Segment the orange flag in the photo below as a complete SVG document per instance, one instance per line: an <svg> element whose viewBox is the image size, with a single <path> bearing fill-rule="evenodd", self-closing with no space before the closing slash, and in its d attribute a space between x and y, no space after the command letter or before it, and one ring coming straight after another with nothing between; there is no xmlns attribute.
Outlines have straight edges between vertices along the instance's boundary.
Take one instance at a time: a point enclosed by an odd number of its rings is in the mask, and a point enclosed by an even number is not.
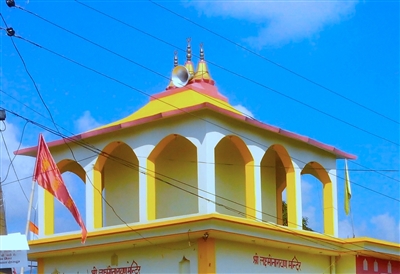
<svg viewBox="0 0 400 274"><path fill-rule="evenodd" d="M78 210L67 189L61 176L61 174L54 160L41 133L39 137L38 149L33 178L33 180L38 182L39 185L49 192L59 200L63 205L67 207L81 228L82 232L82 243L85 243L87 235L87 230Z"/></svg>
<svg viewBox="0 0 400 274"><path fill-rule="evenodd" d="M29 230L33 233L37 235L39 234L39 232L38 228L33 222L29 221Z"/></svg>

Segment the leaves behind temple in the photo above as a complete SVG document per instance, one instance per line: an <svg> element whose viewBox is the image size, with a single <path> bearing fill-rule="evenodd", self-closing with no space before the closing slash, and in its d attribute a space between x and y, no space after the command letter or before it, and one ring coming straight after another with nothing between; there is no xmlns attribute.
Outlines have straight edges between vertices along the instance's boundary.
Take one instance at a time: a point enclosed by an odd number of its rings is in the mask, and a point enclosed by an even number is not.
<svg viewBox="0 0 400 274"><path fill-rule="evenodd" d="M288 226L288 222L287 207L287 203L284 201L282 201L282 208L283 224L284 226ZM302 226L303 230L311 231L315 231L312 228L308 227L308 217L303 217L302 220Z"/></svg>

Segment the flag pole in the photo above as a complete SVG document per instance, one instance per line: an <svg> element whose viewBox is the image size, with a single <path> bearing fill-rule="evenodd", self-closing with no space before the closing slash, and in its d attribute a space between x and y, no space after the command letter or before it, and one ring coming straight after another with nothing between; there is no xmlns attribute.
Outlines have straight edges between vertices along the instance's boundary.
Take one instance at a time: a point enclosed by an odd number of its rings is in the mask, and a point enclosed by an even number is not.
<svg viewBox="0 0 400 274"><path fill-rule="evenodd" d="M29 238L28 236L30 224L31 212L33 201L34 192L35 186L35 182L36 181L32 180L31 192L29 201L27 217L27 221L25 233L27 240L29 240ZM24 272L24 267L21 267L21 272L19 273L23 274Z"/></svg>
<svg viewBox="0 0 400 274"><path fill-rule="evenodd" d="M34 192L35 186L35 182L32 180L31 192L29 201L29 205L28 209L27 218L26 231L25 229L27 240L28 238L29 228L30 224L31 212L33 201Z"/></svg>

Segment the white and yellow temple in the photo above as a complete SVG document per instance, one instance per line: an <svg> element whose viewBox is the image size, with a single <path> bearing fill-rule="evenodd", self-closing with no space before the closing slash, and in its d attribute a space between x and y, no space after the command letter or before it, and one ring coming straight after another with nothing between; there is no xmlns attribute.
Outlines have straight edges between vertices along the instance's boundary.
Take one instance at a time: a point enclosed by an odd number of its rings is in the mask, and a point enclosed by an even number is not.
<svg viewBox="0 0 400 274"><path fill-rule="evenodd" d="M88 236L86 243L81 245L80 230L55 233L56 221L55 198L42 188L38 189L38 239L30 241L29 260L37 261L39 273L281 273L400 273L399 244L368 238L342 239L338 237L338 211L336 165L339 159L354 159L355 156L317 141L256 120L245 115L230 105L227 98L220 94L208 70L201 45L200 59L195 71L189 43L185 63L188 79L178 86L173 80L165 90L151 97L149 103L127 117L96 129L68 138L51 142L48 146L61 172L70 172L76 175L83 186L80 199L85 201L84 213ZM323 209L323 233L302 230L302 210L301 177L306 174L314 176L322 185ZM18 150L17 154L36 157L37 147ZM286 193L287 213L287 226L282 224L284 219L282 207L283 193ZM175 56L174 70L181 69Z"/></svg>

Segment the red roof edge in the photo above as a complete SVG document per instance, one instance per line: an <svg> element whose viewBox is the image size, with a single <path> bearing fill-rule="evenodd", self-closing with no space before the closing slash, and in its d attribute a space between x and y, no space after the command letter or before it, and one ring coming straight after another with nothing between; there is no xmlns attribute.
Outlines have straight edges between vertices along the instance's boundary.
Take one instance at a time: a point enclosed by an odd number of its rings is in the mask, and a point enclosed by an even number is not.
<svg viewBox="0 0 400 274"><path fill-rule="evenodd" d="M169 111L127 122L105 128L96 129L85 133L80 134L67 138L50 142L48 144L49 147L60 145L66 143L73 142L74 140L78 140L116 131L120 129L127 128L154 121L164 118L179 115L183 113L188 113L207 108L230 117L239 120L243 121L262 129L279 134L288 138L297 140L311 145L336 155L340 159L349 159L353 160L358 158L356 156L338 149L330 145L325 144L305 136L282 129L275 126L269 125L242 115L219 107L210 103L206 102L201 104L179 109ZM35 155L37 148L36 146L18 150L13 153L16 155Z"/></svg>

